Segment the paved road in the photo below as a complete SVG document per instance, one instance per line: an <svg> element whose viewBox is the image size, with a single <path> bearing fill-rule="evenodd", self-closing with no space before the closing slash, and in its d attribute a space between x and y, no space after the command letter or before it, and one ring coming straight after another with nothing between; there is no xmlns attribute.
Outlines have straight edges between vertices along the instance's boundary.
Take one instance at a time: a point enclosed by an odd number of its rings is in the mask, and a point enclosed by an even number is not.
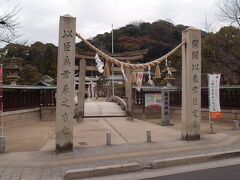
<svg viewBox="0 0 240 180"><path fill-rule="evenodd" d="M160 180L158 179L165 180L177 180L175 179L182 180L223 180L239 180L240 178L240 173L239 168L240 170L240 164L236 165L235 165L217 168L202 170L184 173L177 174L166 176L162 176L164 177L159 176L151 178L147 178L144 180Z"/></svg>
<svg viewBox="0 0 240 180"><path fill-rule="evenodd" d="M91 178L88 180L96 180L94 179L103 180L108 180L112 179L117 180L124 179L133 180L137 179L152 180L239 180L240 178L240 158L232 158L234 159L230 159L220 160L204 163L195 164L168 168L152 170L148 170L143 172L130 173L126 174L110 176Z"/></svg>

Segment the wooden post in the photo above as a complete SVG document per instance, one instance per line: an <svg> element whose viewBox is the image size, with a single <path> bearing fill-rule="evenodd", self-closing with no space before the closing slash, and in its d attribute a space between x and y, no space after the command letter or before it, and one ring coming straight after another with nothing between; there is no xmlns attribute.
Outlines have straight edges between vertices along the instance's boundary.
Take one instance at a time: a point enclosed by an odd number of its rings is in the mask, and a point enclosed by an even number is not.
<svg viewBox="0 0 240 180"><path fill-rule="evenodd" d="M142 113L143 111L142 120L145 120L146 117L145 112L146 108L145 110L145 91L144 93L142 89L141 91L142 101L142 111L143 109Z"/></svg>
<svg viewBox="0 0 240 180"><path fill-rule="evenodd" d="M129 81L125 81L125 86L126 102L126 106L127 106L126 108L127 120L133 120L132 111L132 94L131 79L131 70L127 68L126 67L126 71L125 74L128 80ZM128 60L127 63L130 63Z"/></svg>
<svg viewBox="0 0 240 180"><path fill-rule="evenodd" d="M82 122L84 117L84 107L85 91L85 84L86 68L86 61L85 59L81 59L79 65L79 75L78 96L77 114L77 122Z"/></svg>
<svg viewBox="0 0 240 180"><path fill-rule="evenodd" d="M182 36L182 40L187 42L182 48L182 131L181 135L183 140L200 140L200 131L201 109L201 31L197 29L191 27L183 31Z"/></svg>
<svg viewBox="0 0 240 180"><path fill-rule="evenodd" d="M75 59L75 45L76 23L76 18L69 15L60 16L59 35L58 54L57 77L57 82L56 105L56 151L61 152L72 151L73 147L73 126L74 106L75 108L74 99L74 81Z"/></svg>

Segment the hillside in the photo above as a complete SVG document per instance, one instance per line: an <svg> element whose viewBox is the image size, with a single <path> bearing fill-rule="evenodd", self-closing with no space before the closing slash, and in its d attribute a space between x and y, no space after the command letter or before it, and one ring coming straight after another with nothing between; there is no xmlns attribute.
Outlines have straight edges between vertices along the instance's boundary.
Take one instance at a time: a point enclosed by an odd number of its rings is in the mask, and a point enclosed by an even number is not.
<svg viewBox="0 0 240 180"><path fill-rule="evenodd" d="M136 50L149 49L149 52L143 61L148 61L159 57L165 54L174 47L181 42L181 32L188 27L181 25L176 25L176 26L169 22L161 20L151 23L145 22L141 22L127 25L118 29L114 30L114 52L121 52L132 51ZM107 32L103 34L99 34L90 41L99 48L107 52L111 52L112 44L112 34ZM86 49L85 45L79 42L76 46L81 48Z"/></svg>
<svg viewBox="0 0 240 180"><path fill-rule="evenodd" d="M168 52L181 42L181 32L188 27L187 26L181 25L175 25L166 21L160 20L152 23L144 22L136 22L114 30L114 53L137 50L148 49L148 53L140 62L146 62L160 57ZM207 81L207 73L222 73L222 84L240 84L240 29L232 26L227 26L222 28L217 33L210 33L202 32L202 73L203 85L206 85ZM23 69L20 74L19 84L32 84L38 80L44 75L47 74L56 79L57 48L55 45L48 43L36 42L30 45L9 44L0 50L0 61L5 65L9 64L13 59ZM112 52L112 35L110 31L103 34L100 34L89 40L93 44L105 52ZM178 80L177 86L181 84L181 50L179 50L169 58L173 67L178 70L176 76ZM90 50L81 42L76 44L76 47L85 50ZM161 69L162 71L165 67L164 63L161 63ZM4 79L4 83L8 83L6 79ZM6 74L6 70L5 73L4 78Z"/></svg>

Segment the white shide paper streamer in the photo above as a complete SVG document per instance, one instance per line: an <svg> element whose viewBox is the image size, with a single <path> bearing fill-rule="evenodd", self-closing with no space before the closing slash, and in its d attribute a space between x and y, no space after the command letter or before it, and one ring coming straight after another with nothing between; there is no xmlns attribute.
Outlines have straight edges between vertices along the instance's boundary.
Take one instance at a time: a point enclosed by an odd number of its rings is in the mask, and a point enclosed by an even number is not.
<svg viewBox="0 0 240 180"><path fill-rule="evenodd" d="M123 64L121 64L121 71L123 75L125 81L128 82L128 80L126 76L123 68Z"/></svg>
<svg viewBox="0 0 240 180"><path fill-rule="evenodd" d="M96 65L99 72L102 73L104 72L103 68L104 64L99 57L99 56L97 53L95 56L95 60L97 64L98 65Z"/></svg>
<svg viewBox="0 0 240 180"><path fill-rule="evenodd" d="M165 60L165 64L167 71L168 75L171 76L172 76L172 72L171 72L169 67L168 64L168 59Z"/></svg>
<svg viewBox="0 0 240 180"><path fill-rule="evenodd" d="M148 83L152 86L154 86L155 85L152 79L151 78L151 71L150 73L151 68L152 67L148 66Z"/></svg>

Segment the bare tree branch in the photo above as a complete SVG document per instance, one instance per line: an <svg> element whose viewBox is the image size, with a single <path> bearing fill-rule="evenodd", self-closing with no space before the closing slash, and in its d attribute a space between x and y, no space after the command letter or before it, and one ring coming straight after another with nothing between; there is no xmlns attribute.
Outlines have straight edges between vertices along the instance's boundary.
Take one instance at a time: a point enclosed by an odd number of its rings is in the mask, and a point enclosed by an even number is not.
<svg viewBox="0 0 240 180"><path fill-rule="evenodd" d="M0 7L0 44L1 42L8 43L13 42L21 36L21 35L17 33L17 31L19 23L17 21L17 14L18 14L20 10L19 5L17 5L10 9L4 10L3 11L3 7Z"/></svg>
<svg viewBox="0 0 240 180"><path fill-rule="evenodd" d="M238 25L236 26L240 27L240 0L219 0L217 4L218 9L219 7L219 12L218 16L220 20L221 20L229 22L233 25Z"/></svg>

